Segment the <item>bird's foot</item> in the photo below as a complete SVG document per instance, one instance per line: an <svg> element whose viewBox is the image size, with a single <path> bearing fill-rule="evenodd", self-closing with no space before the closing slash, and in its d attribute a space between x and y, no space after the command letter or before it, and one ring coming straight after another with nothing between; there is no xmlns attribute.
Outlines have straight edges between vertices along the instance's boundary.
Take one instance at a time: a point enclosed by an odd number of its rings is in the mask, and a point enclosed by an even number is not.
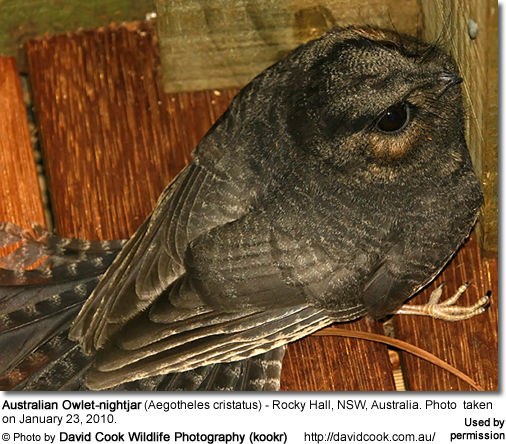
<svg viewBox="0 0 506 444"><path fill-rule="evenodd" d="M489 302L491 292L489 291L474 304L470 306L456 306L455 304L471 283L468 282L460 286L454 295L444 301L440 302L442 294L442 289L445 284L443 281L431 294L428 303L424 305L403 305L394 313L400 314L423 315L438 319L450 321L458 321L471 318L485 311Z"/></svg>

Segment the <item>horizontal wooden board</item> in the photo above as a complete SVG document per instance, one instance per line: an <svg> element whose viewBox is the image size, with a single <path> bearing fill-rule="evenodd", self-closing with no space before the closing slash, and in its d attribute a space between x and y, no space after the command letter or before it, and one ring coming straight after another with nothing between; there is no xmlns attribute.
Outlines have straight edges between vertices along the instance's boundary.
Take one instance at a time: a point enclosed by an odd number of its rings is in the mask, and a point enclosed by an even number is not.
<svg viewBox="0 0 506 444"><path fill-rule="evenodd" d="M319 36L333 26L366 25L388 28L415 35L421 31L421 14L417 0L398 1L392 0L370 0L353 4L345 0L282 0L274 2L270 0L222 0L210 2L203 0L155 0L165 90L171 92L199 90L242 86L267 67L281 58L288 52L302 43Z"/></svg>

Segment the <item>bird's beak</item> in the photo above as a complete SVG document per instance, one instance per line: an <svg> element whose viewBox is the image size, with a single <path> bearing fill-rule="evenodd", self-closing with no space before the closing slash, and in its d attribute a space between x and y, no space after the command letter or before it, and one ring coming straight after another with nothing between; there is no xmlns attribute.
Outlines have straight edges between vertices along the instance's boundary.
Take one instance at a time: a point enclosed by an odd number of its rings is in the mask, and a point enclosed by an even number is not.
<svg viewBox="0 0 506 444"><path fill-rule="evenodd" d="M445 71L440 74L439 79L443 84L447 87L454 85L459 84L463 81L463 78L452 72L446 71Z"/></svg>
<svg viewBox="0 0 506 444"><path fill-rule="evenodd" d="M443 71L438 77L439 82L441 86L440 92L439 94L441 95L445 93L448 89L455 85L457 85L463 82L463 78L456 74L452 72L448 71Z"/></svg>

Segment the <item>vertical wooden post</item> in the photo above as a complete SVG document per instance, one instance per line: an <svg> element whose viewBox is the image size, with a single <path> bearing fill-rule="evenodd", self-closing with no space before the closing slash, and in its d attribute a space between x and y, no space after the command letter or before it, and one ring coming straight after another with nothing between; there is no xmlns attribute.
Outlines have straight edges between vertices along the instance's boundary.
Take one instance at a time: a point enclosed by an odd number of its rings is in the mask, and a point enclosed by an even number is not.
<svg viewBox="0 0 506 444"><path fill-rule="evenodd" d="M426 40L439 42L453 55L464 79L463 88L467 113L467 140L475 168L482 182L485 195L485 202L478 230L481 244L486 252L497 254L498 248L498 3L493 0L474 0L470 1L450 0L421 1L424 24L424 32Z"/></svg>

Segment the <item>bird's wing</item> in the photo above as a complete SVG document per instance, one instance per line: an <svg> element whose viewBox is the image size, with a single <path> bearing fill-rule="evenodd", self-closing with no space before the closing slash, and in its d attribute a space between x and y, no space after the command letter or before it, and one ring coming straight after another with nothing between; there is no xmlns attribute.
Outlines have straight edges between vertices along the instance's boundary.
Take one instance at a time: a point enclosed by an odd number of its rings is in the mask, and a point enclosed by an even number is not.
<svg viewBox="0 0 506 444"><path fill-rule="evenodd" d="M261 354L243 360L209 365L178 373L170 373L128 382L112 387L117 391L215 391L219 390L264 391L279 390L282 360L284 356L286 347L282 346ZM32 390L54 391L85 390L84 375L88 370L92 359L82 352L79 345L68 340L65 335L61 334L47 344L45 352L50 352L51 360L41 369L33 374L16 386L14 390Z"/></svg>
<svg viewBox="0 0 506 444"><path fill-rule="evenodd" d="M394 313L402 304L428 284L440 273L444 266L454 255L453 251L442 259L440 249L432 244L428 247L424 246L420 242L407 248L400 237L391 236L390 240L394 243L383 256L375 271L366 280L362 293L362 300L369 316L377 319L381 319Z"/></svg>
<svg viewBox="0 0 506 444"><path fill-rule="evenodd" d="M96 355L94 367L88 374L87 383L90 388L103 389L131 380L167 373L184 371L215 363L236 361L268 351L316 331L334 320L324 309L314 307L308 300L313 292L325 288L334 271L329 259L323 250L302 240L294 239L274 228L265 214L258 210L248 213L236 221L214 228L191 243L184 261L186 272L161 294L149 309L142 312L124 326L115 339ZM342 309L342 320L349 319L363 313L363 306L350 304Z"/></svg>
<svg viewBox="0 0 506 444"><path fill-rule="evenodd" d="M370 277L366 283L362 295L363 302L367 309L368 314L373 318L380 319L392 314L397 308L413 294L414 288L419 281L415 279L410 279L409 276L398 276L396 270L393 272L392 262L384 261Z"/></svg>
<svg viewBox="0 0 506 444"><path fill-rule="evenodd" d="M225 174L220 177L195 161L181 172L165 190L159 199L154 211L125 245L84 306L71 329L70 338L81 341L85 351L89 353L101 348L107 341L125 322L150 305L152 301L184 272L183 255L190 241L213 227L236 219L246 212L255 189L247 180L240 182Z"/></svg>

